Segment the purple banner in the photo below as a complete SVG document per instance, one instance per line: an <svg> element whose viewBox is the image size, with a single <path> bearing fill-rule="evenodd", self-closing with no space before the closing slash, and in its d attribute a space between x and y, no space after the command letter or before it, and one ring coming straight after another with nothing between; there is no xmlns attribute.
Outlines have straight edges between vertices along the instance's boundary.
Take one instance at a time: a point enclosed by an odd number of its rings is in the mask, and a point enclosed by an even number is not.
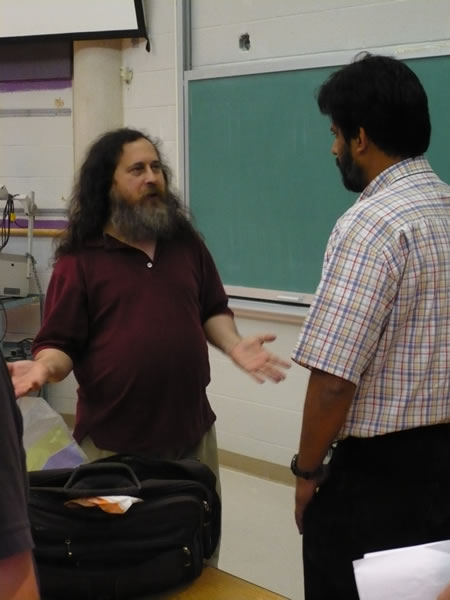
<svg viewBox="0 0 450 600"><path fill-rule="evenodd" d="M53 220L49 219L35 219L34 229L57 229L61 230L66 229L67 225L67 220L61 219L57 219ZM28 229L28 222L26 218L17 218L16 222L11 224L11 229Z"/></svg>
<svg viewBox="0 0 450 600"><path fill-rule="evenodd" d="M70 88L72 85L72 80L68 79L69 80L36 80L22 81L0 82L0 92L32 91L49 90L56 90Z"/></svg>

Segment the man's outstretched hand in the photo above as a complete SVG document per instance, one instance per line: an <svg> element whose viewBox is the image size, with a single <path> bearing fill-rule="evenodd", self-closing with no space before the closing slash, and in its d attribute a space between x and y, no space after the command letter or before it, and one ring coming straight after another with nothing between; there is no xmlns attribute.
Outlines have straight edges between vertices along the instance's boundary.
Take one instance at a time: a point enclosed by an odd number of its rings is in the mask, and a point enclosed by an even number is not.
<svg viewBox="0 0 450 600"><path fill-rule="evenodd" d="M262 383L268 379L276 383L285 379L286 375L282 369L286 369L290 368L290 363L267 351L264 344L275 340L276 336L269 334L263 334L261 335L244 337L234 346L230 352L230 356L234 362L256 380L257 382Z"/></svg>
<svg viewBox="0 0 450 600"><path fill-rule="evenodd" d="M16 397L21 397L33 391L39 390L47 381L48 377L48 368L43 362L39 361L24 360L7 363L8 368L12 381Z"/></svg>

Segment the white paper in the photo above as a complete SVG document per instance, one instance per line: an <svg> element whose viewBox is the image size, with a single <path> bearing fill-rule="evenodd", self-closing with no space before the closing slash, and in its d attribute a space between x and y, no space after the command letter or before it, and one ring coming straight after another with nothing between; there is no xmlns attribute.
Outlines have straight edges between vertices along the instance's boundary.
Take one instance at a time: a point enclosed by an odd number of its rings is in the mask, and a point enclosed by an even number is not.
<svg viewBox="0 0 450 600"><path fill-rule="evenodd" d="M450 541L444 541L435 543L366 554L363 559L353 561L354 569L360 600L436 600L437 596L450 581Z"/></svg>

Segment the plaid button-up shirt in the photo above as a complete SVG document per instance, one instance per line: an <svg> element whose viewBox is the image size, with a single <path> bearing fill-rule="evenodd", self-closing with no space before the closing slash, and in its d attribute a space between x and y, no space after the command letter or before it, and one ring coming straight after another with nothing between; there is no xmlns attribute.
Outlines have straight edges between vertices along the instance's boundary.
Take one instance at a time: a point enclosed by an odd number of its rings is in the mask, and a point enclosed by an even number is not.
<svg viewBox="0 0 450 600"><path fill-rule="evenodd" d="M338 221L328 241L320 284L292 356L293 360L308 368L317 368L357 384L356 394L345 423L338 437L342 439L348 436L367 437L410 428L450 421L450 187L438 178L424 157L404 160L385 170L370 183L353 206Z"/></svg>

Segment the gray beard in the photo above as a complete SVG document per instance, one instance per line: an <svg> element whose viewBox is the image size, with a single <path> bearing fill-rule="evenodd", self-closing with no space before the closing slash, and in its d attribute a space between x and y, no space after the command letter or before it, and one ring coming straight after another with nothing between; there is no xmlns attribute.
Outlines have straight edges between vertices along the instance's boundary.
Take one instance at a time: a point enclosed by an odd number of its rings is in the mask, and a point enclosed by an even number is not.
<svg viewBox="0 0 450 600"><path fill-rule="evenodd" d="M167 239L172 236L176 226L176 208L170 201L167 196L161 199L162 204L155 206L150 202L143 202L134 205L130 205L120 196L111 192L110 213L110 220L115 230L119 232L125 239L131 242L138 242L161 239Z"/></svg>

